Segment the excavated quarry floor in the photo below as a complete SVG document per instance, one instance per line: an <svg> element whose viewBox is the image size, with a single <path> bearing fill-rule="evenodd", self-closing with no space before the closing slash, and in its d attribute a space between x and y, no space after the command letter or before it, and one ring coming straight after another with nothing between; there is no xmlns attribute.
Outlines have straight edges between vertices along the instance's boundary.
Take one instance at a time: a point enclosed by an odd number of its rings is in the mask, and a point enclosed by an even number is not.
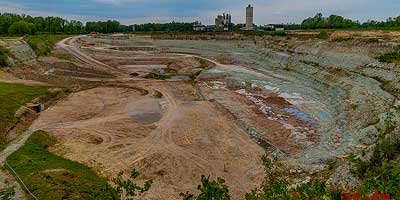
<svg viewBox="0 0 400 200"><path fill-rule="evenodd" d="M44 66L34 70L28 69L24 72L45 82L78 85L75 93L43 113L31 128L44 130L57 137L61 143L51 150L62 156L89 165L106 177L113 178L120 170L129 171L136 167L142 174L141 180L154 179L154 185L142 199L178 199L181 192L195 192L202 174L225 178L234 199L243 199L244 195L260 183L263 173L260 156L266 153L281 160L287 168L299 168L308 172L325 170L327 160L342 158L349 153L358 152L372 144L382 124L382 118L387 110L396 100L396 95L384 88L381 81L391 81L392 85L399 83L400 71L397 65L381 65L374 58L377 54L399 49L395 40L381 43L372 43L356 40L341 43L314 39L304 40L276 38L258 38L254 40L213 40L209 41L191 40L169 40L127 35L122 37L104 36L93 37L79 36L66 39L59 43L56 51L73 55L76 61L41 60ZM153 73L162 75L160 79L149 79L148 75ZM186 80L202 70L195 82Z"/></svg>

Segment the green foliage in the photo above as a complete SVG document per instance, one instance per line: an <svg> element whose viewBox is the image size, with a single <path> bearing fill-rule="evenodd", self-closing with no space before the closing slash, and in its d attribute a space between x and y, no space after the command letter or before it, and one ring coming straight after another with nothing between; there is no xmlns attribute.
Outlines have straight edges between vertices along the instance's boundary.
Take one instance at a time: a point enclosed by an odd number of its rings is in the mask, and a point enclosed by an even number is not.
<svg viewBox="0 0 400 200"><path fill-rule="evenodd" d="M310 17L306 19L305 18L301 24L293 24L289 25L289 29L389 29L387 30L393 29L397 29L400 25L400 16L396 18L389 18L385 21L378 21L370 20L364 23L360 23L360 22L347 19L341 16L335 15L331 15L328 17L324 17L321 13L317 13L314 17Z"/></svg>
<svg viewBox="0 0 400 200"><path fill-rule="evenodd" d="M278 199L282 199L282 200L291 198L288 187L289 183L283 176L282 171L277 167L272 164L271 160L264 156L263 155L262 159L264 167L265 176L263 181L261 187L257 189L255 189L250 193L246 193L246 200L261 200Z"/></svg>
<svg viewBox="0 0 400 200"><path fill-rule="evenodd" d="M360 194L364 195L369 194L375 191L379 191L380 192L389 194L396 199L400 199L400 163L393 161L383 162L382 168L378 170L369 170L364 174L364 178L360 187Z"/></svg>
<svg viewBox="0 0 400 200"><path fill-rule="evenodd" d="M400 61L400 51L396 51L396 52L387 53L379 56L375 58L378 59L380 62L391 63Z"/></svg>
<svg viewBox="0 0 400 200"><path fill-rule="evenodd" d="M83 25L81 22L73 20L69 21L58 17L32 17L28 15L21 15L9 13L2 13L0 16L0 35L20 36L21 35L40 33L46 33L57 34L61 33L68 34L81 34L86 32Z"/></svg>
<svg viewBox="0 0 400 200"><path fill-rule="evenodd" d="M31 36L27 36L24 38L25 40L32 48L38 56L46 56L50 55L52 49L57 42L65 38L67 36L61 35L29 35Z"/></svg>
<svg viewBox="0 0 400 200"><path fill-rule="evenodd" d="M48 91L48 87L34 86L28 86L19 84L0 83L0 146L5 145L7 141L5 133L8 128L15 124L19 120L15 116L15 112L23 105L29 102L38 97L46 95Z"/></svg>
<svg viewBox="0 0 400 200"><path fill-rule="evenodd" d="M313 180L309 182L301 185L301 186L296 189L296 192L298 192L302 200L307 198L310 199L316 199L314 198L321 199L327 194L326 185L327 184L323 181L317 180Z"/></svg>
<svg viewBox="0 0 400 200"><path fill-rule="evenodd" d="M370 159L366 161L361 161L360 159L352 158L351 159L355 174L359 176L362 180L359 190L361 195L369 194L376 191L389 194L397 199L400 199L400 162L394 160L400 153L400 140L396 139L395 126L395 112L400 112L397 110L395 111L389 110L385 119L385 128L381 131L380 139L376 142L374 151Z"/></svg>
<svg viewBox="0 0 400 200"><path fill-rule="evenodd" d="M352 21L353 20L343 18L342 16L332 15L325 19L321 13L317 13L314 17L311 17L304 20L301 24L301 28L306 29L320 29L341 28L349 28L353 27L357 25L357 23Z"/></svg>
<svg viewBox="0 0 400 200"><path fill-rule="evenodd" d="M192 194L187 193L183 193L179 194L183 197L183 200L228 200L230 199L229 190L227 186L225 184L225 180L220 178L219 178L215 181L211 181L210 182L209 177L205 177L204 174L201 178L201 185L198 186L198 190L200 191L200 194L196 196Z"/></svg>
<svg viewBox="0 0 400 200"><path fill-rule="evenodd" d="M316 199L322 199L341 200L342 191L334 188L327 188L326 182L322 180L314 179L306 183L302 184L296 188L292 189L289 188L289 183L283 174L283 171L276 165L272 164L272 161L265 156L263 156L262 159L264 166L265 176L261 186L246 194L246 200L293 200Z"/></svg>
<svg viewBox="0 0 400 200"><path fill-rule="evenodd" d="M9 200L15 195L15 191L14 187L9 187L11 188L1 189L0 190L0 199L3 200Z"/></svg>
<svg viewBox="0 0 400 200"><path fill-rule="evenodd" d="M13 23L9 28L8 31L9 34L15 36L19 36L31 34L33 33L33 29L34 25L30 23L23 21Z"/></svg>
<svg viewBox="0 0 400 200"><path fill-rule="evenodd" d="M135 168L131 173L129 179L124 180L122 176L123 176L124 172L120 172L116 178L113 178L113 182L115 185L114 190L121 198L126 197L124 198L128 200L132 200L137 196L139 196L143 194L149 190L153 182L153 180L149 180L145 181L144 186L140 186L132 181L134 181L134 180L140 176L140 174Z"/></svg>
<svg viewBox="0 0 400 200"><path fill-rule="evenodd" d="M328 39L329 38L329 34L325 31L321 31L318 36L319 39Z"/></svg>
<svg viewBox="0 0 400 200"><path fill-rule="evenodd" d="M7 158L8 163L10 164L25 183L38 199L97 199L117 199L117 196L111 191L106 179L99 177L89 168L83 165L56 155L48 151L48 148L56 144L56 139L41 131L39 131L34 133L22 147Z"/></svg>
<svg viewBox="0 0 400 200"><path fill-rule="evenodd" d="M135 30L135 31L144 32L178 32L193 31L193 23L177 22L173 22L171 23L160 24L158 23L149 23L137 25L134 26Z"/></svg>
<svg viewBox="0 0 400 200"><path fill-rule="evenodd" d="M7 61L9 52L8 49L4 48L5 47L0 47L0 67L4 67L7 66Z"/></svg>

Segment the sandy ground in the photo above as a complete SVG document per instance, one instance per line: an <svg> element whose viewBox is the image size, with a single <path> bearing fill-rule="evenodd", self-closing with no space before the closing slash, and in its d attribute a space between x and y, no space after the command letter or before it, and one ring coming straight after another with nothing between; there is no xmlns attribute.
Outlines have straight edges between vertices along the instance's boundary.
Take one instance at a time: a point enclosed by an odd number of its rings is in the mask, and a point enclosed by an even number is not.
<svg viewBox="0 0 400 200"><path fill-rule="evenodd" d="M149 193L142 199L179 199L179 193L188 191L195 192L201 175L209 175L214 178L219 177L225 178L231 189L234 199L240 199L258 183L263 173L259 159L264 151L232 122L225 117L211 104L205 101L188 101L177 97L174 93L176 85L166 86L146 86L162 93L164 97L159 99L149 96L142 96L137 91L125 88L102 87L76 93L42 114L33 126L49 132L56 136L60 141L61 145L52 150L67 158L78 161L99 170L105 176L115 175L120 170L128 171L133 168L139 169L143 175L143 179L154 178L154 184Z"/></svg>
<svg viewBox="0 0 400 200"><path fill-rule="evenodd" d="M42 86L47 86L50 84L39 82L40 81L28 80L20 79L16 77L11 74L8 73L1 70L0 71L0 82L7 83L13 83L29 85Z"/></svg>

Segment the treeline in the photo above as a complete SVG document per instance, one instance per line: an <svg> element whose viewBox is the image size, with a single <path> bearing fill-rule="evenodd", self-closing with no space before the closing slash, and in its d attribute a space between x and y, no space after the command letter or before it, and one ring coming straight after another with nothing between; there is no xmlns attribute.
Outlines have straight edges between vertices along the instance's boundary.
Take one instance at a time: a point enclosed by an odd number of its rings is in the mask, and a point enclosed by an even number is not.
<svg viewBox="0 0 400 200"><path fill-rule="evenodd" d="M120 32L125 33L137 31L142 32L154 32L152 31L166 32L193 31L193 23L184 23L176 22L161 24L155 23L151 23L136 25L129 25L129 26L120 24L120 22L113 20L93 22L88 22L84 25L82 22L74 20L69 21L58 17L32 17L28 15L21 15L9 13L0 13L0 35L16 36L40 34L46 33L51 34L81 34L93 32L106 33L111 33Z"/></svg>
<svg viewBox="0 0 400 200"><path fill-rule="evenodd" d="M85 28L82 22L77 21L73 20L69 21L58 17L32 17L28 15L21 15L9 13L0 14L0 35L12 35L10 36L27 35L41 33L45 33L58 34L62 33L67 34L79 34L85 32Z"/></svg>
<svg viewBox="0 0 400 200"><path fill-rule="evenodd" d="M87 22L85 28L86 32L93 32L106 33L125 32L133 32L134 30L134 25L128 26L120 24L120 22L113 20L114 21L108 20L108 21L101 22L103 21L95 22Z"/></svg>
<svg viewBox="0 0 400 200"><path fill-rule="evenodd" d="M174 32L172 31L178 32L189 31L193 31L193 24L195 23L176 22L171 22L173 23L158 24L160 23L149 23L137 25L135 25L135 31L144 32L151 32L155 31L162 32Z"/></svg>
<svg viewBox="0 0 400 200"><path fill-rule="evenodd" d="M308 18L303 20L301 24L290 24L288 29L385 29L400 28L400 16L394 18L390 17L385 21L378 21L370 20L366 22L362 23L336 15L331 15L328 17L324 17L320 12L313 17Z"/></svg>
<svg viewBox="0 0 400 200"><path fill-rule="evenodd" d="M121 33L140 32L184 32L193 31L193 27L194 23L179 22L163 23L165 24L155 23L149 23L129 26L120 24L120 22L113 20L83 23L75 20L68 20L58 17L32 17L28 15L21 15L9 13L0 13L0 35L16 36L27 35L41 34L45 33L50 34L83 34L93 32L106 33L123 32ZM346 29L396 29L400 28L400 17L390 18L385 21L374 21L372 20L362 23L336 15L332 15L328 17L324 17L320 12L313 17L307 18L300 24L289 24L287 28L290 29ZM244 26L244 24L236 24L234 27L234 31L240 31ZM257 30L262 30L264 26L255 26Z"/></svg>

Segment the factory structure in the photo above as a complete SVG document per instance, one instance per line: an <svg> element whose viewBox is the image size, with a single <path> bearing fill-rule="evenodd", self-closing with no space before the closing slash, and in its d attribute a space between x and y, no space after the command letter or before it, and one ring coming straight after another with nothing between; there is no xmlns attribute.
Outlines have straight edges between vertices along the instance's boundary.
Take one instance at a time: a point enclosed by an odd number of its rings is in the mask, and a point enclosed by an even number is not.
<svg viewBox="0 0 400 200"><path fill-rule="evenodd" d="M204 25L200 22L196 21L193 25L193 30L196 31L233 31L234 24L232 22L232 15L228 13L224 13L221 15L217 15L215 19L215 25L207 25L209 26ZM241 28L241 30L252 31L254 31L254 9L253 7L250 3L246 8L246 19L244 27ZM287 28L282 25L275 25L271 24L264 27L267 30L281 30Z"/></svg>
<svg viewBox="0 0 400 200"><path fill-rule="evenodd" d="M223 15L218 15L215 19L215 30L218 31L233 31L233 27L232 18L231 14L227 14L223 13Z"/></svg>
<svg viewBox="0 0 400 200"><path fill-rule="evenodd" d="M254 16L253 7L249 4L247 8L246 6L246 30L249 31L253 31L254 27L253 28L254 20L253 22Z"/></svg>

